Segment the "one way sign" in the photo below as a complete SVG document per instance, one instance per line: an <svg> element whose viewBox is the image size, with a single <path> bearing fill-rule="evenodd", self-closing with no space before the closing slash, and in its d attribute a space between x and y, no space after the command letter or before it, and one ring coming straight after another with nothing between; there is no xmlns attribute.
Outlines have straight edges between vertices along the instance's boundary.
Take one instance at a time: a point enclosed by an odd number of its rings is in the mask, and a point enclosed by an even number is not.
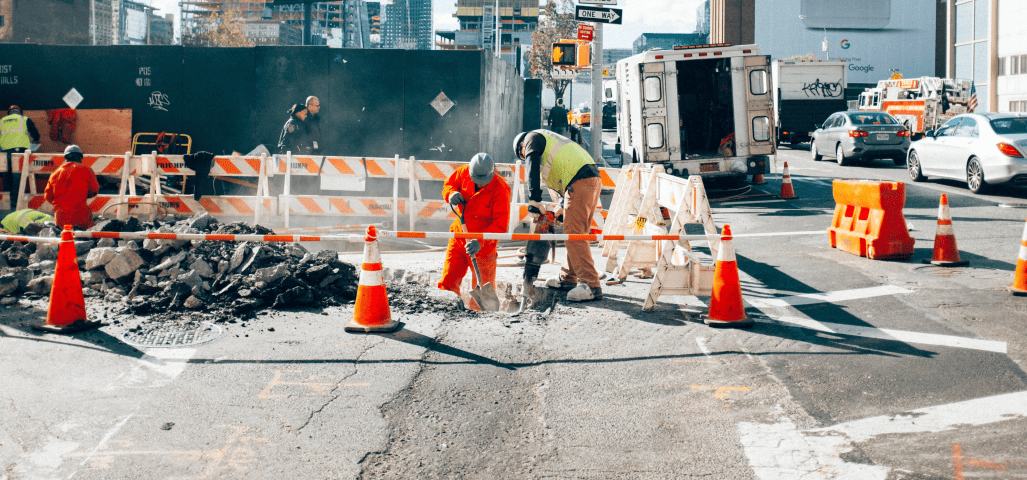
<svg viewBox="0 0 1027 480"><path fill-rule="evenodd" d="M578 5L576 8L576 20L601 23L614 24L622 24L622 10L618 9L598 7L591 7Z"/></svg>

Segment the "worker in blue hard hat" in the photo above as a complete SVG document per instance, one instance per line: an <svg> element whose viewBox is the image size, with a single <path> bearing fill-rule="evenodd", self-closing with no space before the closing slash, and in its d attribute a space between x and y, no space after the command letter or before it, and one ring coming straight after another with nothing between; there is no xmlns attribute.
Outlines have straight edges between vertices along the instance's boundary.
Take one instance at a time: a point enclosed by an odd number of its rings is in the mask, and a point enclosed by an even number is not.
<svg viewBox="0 0 1027 480"><path fill-rule="evenodd" d="M467 165L459 167L446 179L442 192L443 196L458 213L462 214L467 227L467 233L506 233L509 224L511 189L504 178L496 173L494 161L487 153L477 153ZM451 239L447 249L442 277L438 284L438 288L461 294L460 285L470 266L470 256L476 257L482 278L476 279L476 285L495 282L498 240L475 240ZM451 226L450 232L462 232L461 223L458 218Z"/></svg>

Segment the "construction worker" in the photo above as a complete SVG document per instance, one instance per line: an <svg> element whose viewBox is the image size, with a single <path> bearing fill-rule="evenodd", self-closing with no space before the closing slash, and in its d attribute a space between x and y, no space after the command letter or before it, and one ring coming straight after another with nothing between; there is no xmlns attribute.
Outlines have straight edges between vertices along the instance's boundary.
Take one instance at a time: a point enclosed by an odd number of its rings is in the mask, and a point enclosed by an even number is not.
<svg viewBox="0 0 1027 480"><path fill-rule="evenodd" d="M495 163L487 153L477 153L467 165L459 167L448 177L443 186L442 195L458 213L462 214L469 233L503 233L507 231L510 213L511 189L503 177L495 174ZM461 295L460 285L470 266L470 256L476 256L482 278L475 279L475 285L495 282L498 240L475 240L451 239L448 245L442 277L438 284L439 288ZM451 226L450 232L462 232L461 223L458 218Z"/></svg>
<svg viewBox="0 0 1027 480"><path fill-rule="evenodd" d="M307 129L304 123L309 113L305 101L294 104L287 112L290 116L283 127L277 147L279 154L285 154L290 151L293 155L306 155L311 153L311 148L307 134Z"/></svg>
<svg viewBox="0 0 1027 480"><path fill-rule="evenodd" d="M81 149L76 145L69 145L64 152L65 161L50 177L45 190L45 200L54 206L57 226L61 228L67 225L80 229L87 229L93 226L92 212L85 201L97 195L99 190L97 178L91 168L81 164L83 156Z"/></svg>
<svg viewBox="0 0 1027 480"><path fill-rule="evenodd" d="M17 201L17 187L19 183L20 175L14 176L12 165L12 154L23 152L30 148L31 144L38 143L40 138L39 132L31 119L23 115L19 106L11 105L8 110L8 115L0 119L0 152L6 153L7 169L4 175L4 189L12 192L11 205L15 205Z"/></svg>
<svg viewBox="0 0 1027 480"><path fill-rule="evenodd" d="M579 145L567 138L551 131L541 129L518 134L513 143L515 154L518 158L527 160L529 168L529 213L535 221L546 210L542 204L542 182L553 193L566 201L562 212L564 234L586 234L590 232L591 219L597 206L602 185L598 168L588 153ZM599 274L595 268L589 241L566 241L567 259L561 274L546 281L547 287L568 291L567 300L577 302L602 299L602 293Z"/></svg>
<svg viewBox="0 0 1027 480"><path fill-rule="evenodd" d="M0 223L6 231L12 234L17 234L22 233L26 226L32 223L54 222L54 218L47 214L31 209L23 209L8 214Z"/></svg>

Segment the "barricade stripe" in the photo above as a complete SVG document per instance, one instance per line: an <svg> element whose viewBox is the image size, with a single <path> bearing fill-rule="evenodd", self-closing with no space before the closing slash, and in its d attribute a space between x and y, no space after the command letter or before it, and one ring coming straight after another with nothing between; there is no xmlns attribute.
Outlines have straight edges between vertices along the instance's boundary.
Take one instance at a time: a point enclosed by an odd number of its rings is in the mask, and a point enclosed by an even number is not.
<svg viewBox="0 0 1027 480"><path fill-rule="evenodd" d="M125 163L124 158L116 157L102 170L102 173L113 174L120 173Z"/></svg>
<svg viewBox="0 0 1027 480"><path fill-rule="evenodd" d="M447 177L435 164L425 162L420 164L430 176L434 179L443 179L443 180Z"/></svg>
<svg viewBox="0 0 1027 480"><path fill-rule="evenodd" d="M201 205L208 213L215 214L223 214L224 212L216 205L214 201L209 198L202 197L199 201Z"/></svg>
<svg viewBox="0 0 1027 480"><path fill-rule="evenodd" d="M280 235L264 235L264 241L275 242L290 242L294 241L295 237L294 236Z"/></svg>
<svg viewBox="0 0 1027 480"><path fill-rule="evenodd" d="M370 211L370 215L374 215L383 216L388 214L384 209L380 208L380 206L376 201L368 199L360 199L361 203Z"/></svg>
<svg viewBox="0 0 1027 480"><path fill-rule="evenodd" d="M29 200L28 207L34 210L38 210L45 201L44 196L36 196Z"/></svg>
<svg viewBox="0 0 1027 480"><path fill-rule="evenodd" d="M351 208L346 200L342 198L330 198L329 201L335 208L339 213L344 214L356 214L355 210Z"/></svg>
<svg viewBox="0 0 1027 480"><path fill-rule="evenodd" d="M602 186L608 188L612 188L616 186L615 182L605 170L600 169L600 175L602 183Z"/></svg>
<svg viewBox="0 0 1027 480"><path fill-rule="evenodd" d="M381 263L362 263L362 267L361 267L363 271L380 271L384 269Z"/></svg>
<svg viewBox="0 0 1027 480"><path fill-rule="evenodd" d="M351 168L343 158L333 158L329 157L328 160L332 166L334 166L339 173L343 175L355 175L355 171Z"/></svg>
<svg viewBox="0 0 1027 480"><path fill-rule="evenodd" d="M226 198L225 200L232 206L237 213L242 214L249 215L254 213L253 209L250 208L243 199L237 198Z"/></svg>
<svg viewBox="0 0 1027 480"><path fill-rule="evenodd" d="M313 213L325 213L323 209L312 199L308 197L295 197L300 203L308 212Z"/></svg>
<svg viewBox="0 0 1027 480"><path fill-rule="evenodd" d="M377 162L371 159L365 159L365 167L367 171L368 175L381 176L385 176L386 172L379 166ZM392 162L395 167L395 161L392 161Z"/></svg>
<svg viewBox="0 0 1027 480"><path fill-rule="evenodd" d="M237 175L243 173L233 163L231 158L219 157L215 157L215 161L218 166L227 174L235 174ZM258 162L259 165L259 159Z"/></svg>
<svg viewBox="0 0 1027 480"><path fill-rule="evenodd" d="M110 199L109 197L95 197L89 204L90 210L94 212L101 212L105 206L109 203Z"/></svg>

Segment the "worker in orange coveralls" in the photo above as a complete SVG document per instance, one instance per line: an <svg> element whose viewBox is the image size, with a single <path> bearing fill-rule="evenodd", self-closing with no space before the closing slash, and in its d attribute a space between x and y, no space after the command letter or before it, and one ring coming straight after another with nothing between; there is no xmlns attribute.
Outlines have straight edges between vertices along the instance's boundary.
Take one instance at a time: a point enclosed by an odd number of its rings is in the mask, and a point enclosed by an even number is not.
<svg viewBox="0 0 1027 480"><path fill-rule="evenodd" d="M459 213L463 213L468 233L506 233L509 224L511 189L503 177L495 174L495 164L488 154L478 152L466 166L461 166L446 180L441 194ZM495 281L497 260L497 240L475 240L451 239L448 245L443 273L438 288L460 294L460 285L470 266L470 255L476 256L482 279L476 279L476 285ZM450 232L462 232L459 218L451 224ZM472 301L472 309L478 306Z"/></svg>
<svg viewBox="0 0 1027 480"><path fill-rule="evenodd" d="M65 161L50 177L45 190L45 199L55 207L55 222L61 229L67 224L79 229L88 229L94 225L91 211L86 202L88 198L94 197L98 194L99 188L97 179L91 168L81 164L83 156L81 149L76 145L69 145L64 152Z"/></svg>

